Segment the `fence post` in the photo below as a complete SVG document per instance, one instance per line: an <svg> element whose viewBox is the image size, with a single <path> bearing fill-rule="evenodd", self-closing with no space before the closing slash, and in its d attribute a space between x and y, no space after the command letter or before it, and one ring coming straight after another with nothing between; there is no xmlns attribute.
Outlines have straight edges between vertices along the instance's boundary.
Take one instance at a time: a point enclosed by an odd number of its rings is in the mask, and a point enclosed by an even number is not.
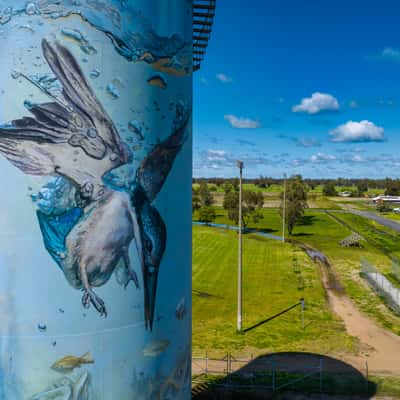
<svg viewBox="0 0 400 400"><path fill-rule="evenodd" d="M205 365L205 374L208 375L208 352L206 352Z"/></svg>
<svg viewBox="0 0 400 400"><path fill-rule="evenodd" d="M323 359L321 356L320 361L320 393L322 393L323 389Z"/></svg>
<svg viewBox="0 0 400 400"><path fill-rule="evenodd" d="M229 353L227 353L226 357L226 361L227 365L226 366L226 374L229 375Z"/></svg>

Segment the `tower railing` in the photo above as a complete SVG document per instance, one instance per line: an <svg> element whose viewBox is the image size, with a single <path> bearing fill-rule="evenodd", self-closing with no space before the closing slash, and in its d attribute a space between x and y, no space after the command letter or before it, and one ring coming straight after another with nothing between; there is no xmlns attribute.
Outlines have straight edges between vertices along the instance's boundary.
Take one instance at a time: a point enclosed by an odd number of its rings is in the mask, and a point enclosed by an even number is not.
<svg viewBox="0 0 400 400"><path fill-rule="evenodd" d="M199 70L204 59L209 40L210 40L215 13L216 5L216 0L194 0L193 3L193 71Z"/></svg>

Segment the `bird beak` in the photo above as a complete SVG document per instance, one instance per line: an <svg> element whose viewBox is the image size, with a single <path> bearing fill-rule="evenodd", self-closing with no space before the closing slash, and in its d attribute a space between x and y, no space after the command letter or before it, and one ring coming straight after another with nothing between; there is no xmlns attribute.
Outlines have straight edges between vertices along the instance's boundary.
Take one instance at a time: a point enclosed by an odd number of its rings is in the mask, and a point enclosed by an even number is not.
<svg viewBox="0 0 400 400"><path fill-rule="evenodd" d="M152 332L154 318L154 314L156 301L156 297L158 276L158 268L153 266L145 266L144 275L143 273L144 281L144 299L145 315L145 319L146 329L150 329Z"/></svg>
<svg viewBox="0 0 400 400"><path fill-rule="evenodd" d="M146 329L150 329L152 332L156 300L157 285L159 269L157 264L157 260L147 254L144 247L143 228L136 215L133 215L133 225L136 245L139 258L142 269L144 296L144 305L145 323ZM161 219L158 224L160 231L158 232L160 237L159 251L162 256L165 248L165 228ZM153 215L158 215L158 213Z"/></svg>

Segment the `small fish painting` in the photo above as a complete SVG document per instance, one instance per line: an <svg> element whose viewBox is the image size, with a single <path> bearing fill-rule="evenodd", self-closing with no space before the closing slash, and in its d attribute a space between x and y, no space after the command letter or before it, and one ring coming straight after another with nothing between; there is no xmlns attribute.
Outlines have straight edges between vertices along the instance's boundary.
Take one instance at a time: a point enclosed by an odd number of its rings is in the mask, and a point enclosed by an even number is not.
<svg viewBox="0 0 400 400"><path fill-rule="evenodd" d="M159 355L165 351L169 346L171 341L167 340L162 340L157 342L147 345L143 351L144 356L147 357L155 357Z"/></svg>
<svg viewBox="0 0 400 400"><path fill-rule="evenodd" d="M167 87L167 82L165 78L160 74L155 74L157 75L154 75L147 80L148 83L153 86L156 86L162 89L166 89Z"/></svg>
<svg viewBox="0 0 400 400"><path fill-rule="evenodd" d="M55 370L55 371L63 373L72 372L75 368L79 368L80 367L84 364L91 364L95 363L89 352L80 357L73 356L69 356L71 355L62 358L54 363L51 367L51 369Z"/></svg>

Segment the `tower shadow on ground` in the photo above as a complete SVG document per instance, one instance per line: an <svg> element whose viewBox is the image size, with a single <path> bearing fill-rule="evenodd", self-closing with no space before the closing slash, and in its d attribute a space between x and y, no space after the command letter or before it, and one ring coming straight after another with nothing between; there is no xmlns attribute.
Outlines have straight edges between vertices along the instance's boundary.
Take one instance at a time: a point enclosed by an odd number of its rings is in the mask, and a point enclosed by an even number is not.
<svg viewBox="0 0 400 400"><path fill-rule="evenodd" d="M197 384L193 384L192 399L197 400L248 400L277 399L282 400L291 399L295 400L340 399L367 400L373 398L377 390L376 384L368 380L363 373L347 363L331 357L313 353L293 352L283 352L260 356L247 363L225 377L207 376L203 375L194 380ZM274 384L275 390L272 390L272 382L274 378ZM275 374L271 373L275 368Z"/></svg>

